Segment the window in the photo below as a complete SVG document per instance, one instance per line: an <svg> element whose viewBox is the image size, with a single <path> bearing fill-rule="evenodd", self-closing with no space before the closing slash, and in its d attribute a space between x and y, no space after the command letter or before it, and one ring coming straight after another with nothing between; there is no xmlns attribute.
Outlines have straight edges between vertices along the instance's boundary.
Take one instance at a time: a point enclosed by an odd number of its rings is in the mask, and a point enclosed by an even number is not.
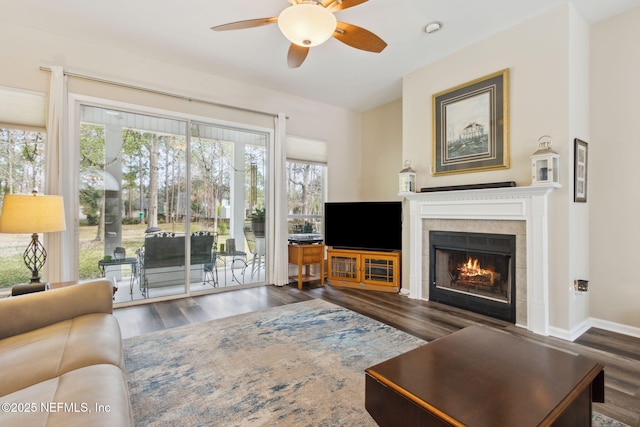
<svg viewBox="0 0 640 427"><path fill-rule="evenodd" d="M43 132L23 130L14 128L0 127L0 207L5 194L28 194L34 189L44 193L44 169L46 136ZM23 261L23 253L30 240L30 235L0 234L0 283L0 287L9 288L16 284L28 282L30 274Z"/></svg>
<svg viewBox="0 0 640 427"><path fill-rule="evenodd" d="M46 123L46 94L17 88L0 87L0 154L0 209L5 194L27 194L36 189L41 193L45 193L45 157L46 135L44 131ZM28 282L31 275L24 263L22 255L30 240L30 235L0 234L0 288L9 288L16 284Z"/></svg>
<svg viewBox="0 0 640 427"><path fill-rule="evenodd" d="M288 230L289 234L306 233L323 233L323 228L322 220L323 216L325 182L326 176L326 165L315 163L299 161L288 161L286 166L288 203Z"/></svg>

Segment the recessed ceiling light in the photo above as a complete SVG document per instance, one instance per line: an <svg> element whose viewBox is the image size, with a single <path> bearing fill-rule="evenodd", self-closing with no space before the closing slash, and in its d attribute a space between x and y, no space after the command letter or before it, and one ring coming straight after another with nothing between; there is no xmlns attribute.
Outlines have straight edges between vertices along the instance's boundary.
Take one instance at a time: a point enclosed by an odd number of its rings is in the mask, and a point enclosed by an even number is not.
<svg viewBox="0 0 640 427"><path fill-rule="evenodd" d="M438 22L437 20L426 25L425 30L426 33L431 34L438 31L442 28L442 23Z"/></svg>

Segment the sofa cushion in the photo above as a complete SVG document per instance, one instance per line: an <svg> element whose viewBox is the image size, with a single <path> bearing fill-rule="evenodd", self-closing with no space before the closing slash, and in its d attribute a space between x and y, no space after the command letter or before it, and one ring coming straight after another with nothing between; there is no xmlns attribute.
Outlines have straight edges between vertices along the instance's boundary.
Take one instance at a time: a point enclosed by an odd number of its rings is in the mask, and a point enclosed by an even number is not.
<svg viewBox="0 0 640 427"><path fill-rule="evenodd" d="M16 391L80 368L96 364L110 364L122 369L124 365L120 329L116 318L111 314L98 313L81 316L0 340L0 396Z"/></svg>
<svg viewBox="0 0 640 427"><path fill-rule="evenodd" d="M67 427L82 426L118 426L133 425L126 382L123 372L116 365L104 364L86 367L71 371L60 376L31 386L2 397L3 410L0 414L0 424L10 426L63 426Z"/></svg>
<svg viewBox="0 0 640 427"><path fill-rule="evenodd" d="M39 292L7 298L0 299L0 339L6 338L66 320L72 319L83 315L95 313L112 313L113 305L112 299L113 293L112 283L107 280L99 279L93 281L43 292Z"/></svg>

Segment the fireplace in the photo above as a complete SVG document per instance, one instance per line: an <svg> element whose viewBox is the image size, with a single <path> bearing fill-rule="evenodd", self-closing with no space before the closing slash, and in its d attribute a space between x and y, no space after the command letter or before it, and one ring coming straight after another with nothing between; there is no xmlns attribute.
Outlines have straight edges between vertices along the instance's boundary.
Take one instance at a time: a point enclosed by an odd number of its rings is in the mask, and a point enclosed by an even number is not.
<svg viewBox="0 0 640 427"><path fill-rule="evenodd" d="M549 276L548 196L555 188L550 186L525 186L519 187L427 192L413 194L405 196L409 202L408 240L406 257L410 298L431 300L429 231L444 231L482 233L498 233L516 235L517 257L515 261L517 295L511 295L511 301L515 300L515 324L540 335L550 335Z"/></svg>
<svg viewBox="0 0 640 427"><path fill-rule="evenodd" d="M493 234L446 231L429 231L430 254L429 279L430 287L429 294L432 301L443 303L514 323L516 319L516 270L516 236L507 234Z"/></svg>

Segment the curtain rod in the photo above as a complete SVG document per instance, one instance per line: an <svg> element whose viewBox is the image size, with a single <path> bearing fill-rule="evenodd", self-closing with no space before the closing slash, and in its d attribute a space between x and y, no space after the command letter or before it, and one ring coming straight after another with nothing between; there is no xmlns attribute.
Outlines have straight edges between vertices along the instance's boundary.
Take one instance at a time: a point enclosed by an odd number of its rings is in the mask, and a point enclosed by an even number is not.
<svg viewBox="0 0 640 427"><path fill-rule="evenodd" d="M87 80L102 83L113 85L121 87L174 98L209 105L233 109L241 111L274 117L278 117L278 114L272 113L241 107L234 106L229 104L225 104L207 100L190 97L169 92L162 91L129 84L104 79L80 74L63 71L64 75L69 77ZM44 66L40 66L40 70L51 72L51 67Z"/></svg>

